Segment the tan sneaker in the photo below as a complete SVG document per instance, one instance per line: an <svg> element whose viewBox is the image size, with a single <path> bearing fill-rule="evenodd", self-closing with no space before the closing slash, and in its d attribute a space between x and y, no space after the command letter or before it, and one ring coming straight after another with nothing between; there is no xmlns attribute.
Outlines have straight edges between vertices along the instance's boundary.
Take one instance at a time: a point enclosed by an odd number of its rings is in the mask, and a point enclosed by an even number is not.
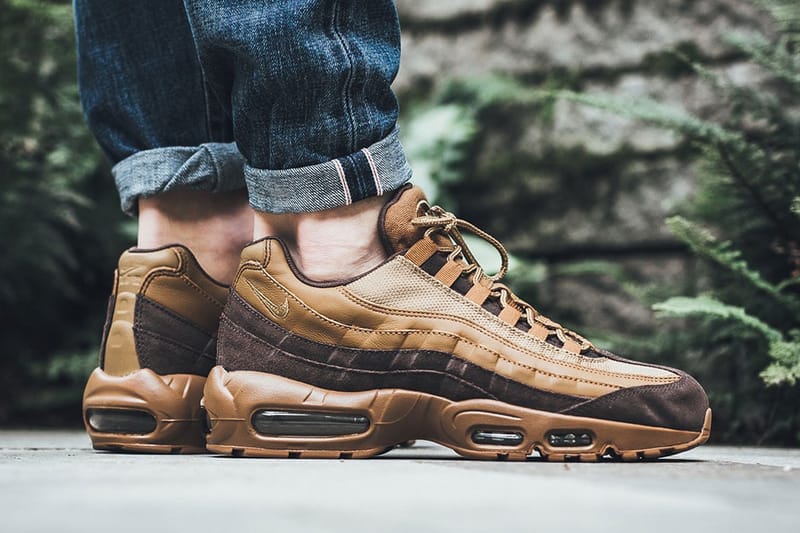
<svg viewBox="0 0 800 533"><path fill-rule="evenodd" d="M404 440L419 439L435 441L471 458L523 460L534 452L552 460L649 459L685 451L708 440L711 416L706 394L694 379L679 370L629 361L594 347L590 342L541 315L498 282L507 264L504 248L492 237L440 208L429 206L418 188L404 188L384 209L379 226L391 257L380 266L352 279L334 283L314 283L297 270L281 241L270 238L253 243L243 251L241 265L220 323L218 362L206 383L204 401L210 421L207 449L224 454L275 457L371 457ZM504 260L500 274L485 275L463 240L462 228L484 238L496 247Z"/></svg>
<svg viewBox="0 0 800 533"><path fill-rule="evenodd" d="M93 371L86 386L83 401L84 422L95 449L161 453L190 453L205 452L205 418L200 407L203 387L209 370L215 365L216 335L220 315L228 294L228 287L217 283L203 271L189 250L179 244L155 250L131 250L124 252L120 258L103 335L99 367Z"/></svg>

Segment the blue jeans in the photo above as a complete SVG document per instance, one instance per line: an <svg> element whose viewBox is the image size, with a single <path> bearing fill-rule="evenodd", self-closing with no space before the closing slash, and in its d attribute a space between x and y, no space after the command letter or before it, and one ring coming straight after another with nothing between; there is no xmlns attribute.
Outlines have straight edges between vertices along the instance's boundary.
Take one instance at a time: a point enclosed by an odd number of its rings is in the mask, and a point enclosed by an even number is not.
<svg viewBox="0 0 800 533"><path fill-rule="evenodd" d="M88 125L114 164L113 173L125 212L135 215L138 199L182 187L208 191L224 191L247 187L251 205L258 210L275 213L316 211L336 207L397 189L410 179L411 172L397 136L398 103L390 87L399 67L400 31L393 0L75 0L81 99Z"/></svg>

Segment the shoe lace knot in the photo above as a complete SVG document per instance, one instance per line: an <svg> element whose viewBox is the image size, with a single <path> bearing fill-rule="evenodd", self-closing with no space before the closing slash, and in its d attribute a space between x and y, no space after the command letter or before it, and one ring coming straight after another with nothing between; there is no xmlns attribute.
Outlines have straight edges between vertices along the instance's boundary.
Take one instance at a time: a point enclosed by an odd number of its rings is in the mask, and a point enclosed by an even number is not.
<svg viewBox="0 0 800 533"><path fill-rule="evenodd" d="M425 228L424 237L429 238L435 232L449 237L452 246L440 246L440 251L449 253L448 260L462 263L463 273L471 276L471 283L484 285L490 289L490 295L498 300L501 308L512 306L522 313L530 328L538 324L555 334L564 346L571 340L578 344L580 352L595 348L590 341L541 314L530 304L515 295L511 289L499 281L508 273L509 255L503 245L497 239L468 221L461 219L437 205L431 206L426 200L418 202L416 216L411 222L414 227ZM470 249L461 230L465 230L488 243L498 252L501 262L499 270L494 274L487 274Z"/></svg>

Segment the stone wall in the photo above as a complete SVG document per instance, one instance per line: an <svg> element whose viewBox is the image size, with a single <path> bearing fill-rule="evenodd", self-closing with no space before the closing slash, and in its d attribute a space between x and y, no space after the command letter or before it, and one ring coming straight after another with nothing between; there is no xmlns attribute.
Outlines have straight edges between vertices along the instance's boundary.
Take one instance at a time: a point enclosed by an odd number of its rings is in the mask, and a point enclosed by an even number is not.
<svg viewBox="0 0 800 533"><path fill-rule="evenodd" d="M590 259L607 260L641 283L674 283L676 290L690 290L692 258L671 236L662 222L694 191L696 180L692 151L674 133L592 108L563 101L557 103L549 120L541 120L539 107L522 105L502 107L484 121L463 182L447 191L455 198L461 213L503 240L517 255L543 260L551 267L546 290L536 291L539 304L565 314L574 324L589 323L600 329L646 330L653 322L647 306L624 294L608 275L560 275L561 267ZM582 91L605 93L632 99L647 98L681 107L706 118L716 112L714 91L669 52L676 48L736 81L756 80L757 74L724 39L726 34L764 29L764 18L745 0L397 0L403 31L403 59L395 87L403 103L422 101L452 79L479 79L493 75L507 76L533 87L556 80L558 84Z"/></svg>

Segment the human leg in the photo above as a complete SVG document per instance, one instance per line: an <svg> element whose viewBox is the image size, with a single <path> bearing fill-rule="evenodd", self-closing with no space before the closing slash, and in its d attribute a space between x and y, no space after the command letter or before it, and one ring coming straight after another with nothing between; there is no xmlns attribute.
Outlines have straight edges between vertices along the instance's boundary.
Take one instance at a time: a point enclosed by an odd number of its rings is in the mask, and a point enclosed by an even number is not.
<svg viewBox="0 0 800 533"><path fill-rule="evenodd" d="M239 255L245 244L249 242L253 220L253 214L247 203L246 189L214 193L184 189L168 191L151 197L139 198L139 226L137 247L143 249L151 249L174 243L180 243L186 245L213 279L228 283L232 280L239 262Z"/></svg>
<svg viewBox="0 0 800 533"><path fill-rule="evenodd" d="M245 199L241 157L231 141L230 113L225 108L224 88L211 86L205 75L181 1L150 0L139 2L75 0L82 105L90 128L114 165L113 172L125 212L139 217L138 247L122 253L115 276L100 353L100 363L87 382L83 403L85 424L96 448L154 452L204 452L203 422L200 399L205 378L215 359L217 327L229 288L216 280L229 281L237 264L239 251L252 235L252 215Z"/></svg>
<svg viewBox="0 0 800 533"><path fill-rule="evenodd" d="M120 1L75 0L75 11L81 99L88 125L113 164L113 172L124 212L140 218L138 241L140 247L152 248L179 242L189 247L207 271L224 282L229 280L240 249L251 238L252 216L246 204L242 174L243 159L233 143L228 87L208 77L182 2L153 0L132 3ZM202 224L204 232L189 230Z"/></svg>
<svg viewBox="0 0 800 533"><path fill-rule="evenodd" d="M218 0L186 0L191 22L202 52L224 56L234 75L232 91L234 132L246 162L244 169L251 205L256 210L253 238L279 234L289 245L295 259L309 276L326 280L373 266L385 256L375 227L382 201L373 199L397 189L411 177L397 134L397 103L390 86L399 65L399 27L393 2L386 0L365 2L322 0L306 0L292 3Z"/></svg>

